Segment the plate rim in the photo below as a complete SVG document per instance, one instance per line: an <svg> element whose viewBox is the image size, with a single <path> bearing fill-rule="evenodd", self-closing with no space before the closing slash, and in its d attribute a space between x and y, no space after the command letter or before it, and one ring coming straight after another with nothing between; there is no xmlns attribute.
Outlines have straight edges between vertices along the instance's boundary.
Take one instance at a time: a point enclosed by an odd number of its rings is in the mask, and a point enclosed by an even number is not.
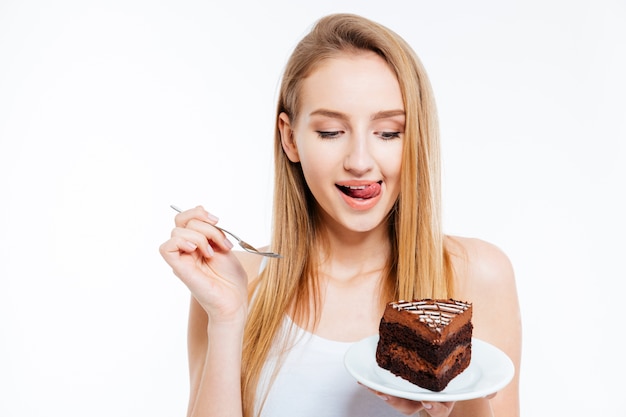
<svg viewBox="0 0 626 417"><path fill-rule="evenodd" d="M353 365L352 358L359 353L359 350L375 347L371 354L372 362L361 366L372 366L384 371L384 369L379 367L375 360L375 348L378 341L379 335L373 335L354 343L346 352L344 356L344 365L349 373L360 383L379 392L401 398L417 401L435 401L440 402L469 400L483 397L497 392L509 384L515 375L515 367L512 361L503 351L489 343L477 338L472 338L472 360L471 365L478 366L481 371L481 377L486 373L484 364L475 362L478 358L483 356L482 351L489 351L489 355L498 355L498 361L502 361L501 377L495 382L479 390L459 392L446 392L446 388L440 392L410 392L397 387L392 387L383 384L381 380L373 381L368 378ZM476 354L477 350L481 350L480 356Z"/></svg>

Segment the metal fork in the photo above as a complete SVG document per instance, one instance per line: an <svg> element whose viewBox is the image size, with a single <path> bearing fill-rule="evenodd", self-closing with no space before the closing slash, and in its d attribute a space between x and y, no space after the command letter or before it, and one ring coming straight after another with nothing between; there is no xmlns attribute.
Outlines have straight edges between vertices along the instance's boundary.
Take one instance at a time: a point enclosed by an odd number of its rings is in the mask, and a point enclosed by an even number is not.
<svg viewBox="0 0 626 417"><path fill-rule="evenodd" d="M282 258L282 255L274 252L267 252L261 251L241 239L237 236L230 232L216 225L212 225L212 226L229 235L233 237L244 250L251 253L263 256L275 258ZM183 211L175 205L170 205L170 207L179 213Z"/></svg>

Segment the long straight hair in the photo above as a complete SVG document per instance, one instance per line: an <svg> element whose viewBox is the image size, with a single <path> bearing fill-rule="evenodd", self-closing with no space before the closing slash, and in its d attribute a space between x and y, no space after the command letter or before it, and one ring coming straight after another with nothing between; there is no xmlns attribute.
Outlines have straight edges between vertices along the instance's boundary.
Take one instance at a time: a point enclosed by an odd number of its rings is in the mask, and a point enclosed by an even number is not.
<svg viewBox="0 0 626 417"><path fill-rule="evenodd" d="M398 35L381 25L359 16L348 14L336 14L322 18L298 44L287 63L280 87L277 114L285 112L293 123L298 116L302 83L324 60L346 54L372 50L384 59L397 77L403 98L406 119L399 196L387 219L391 252L385 271L380 299L381 303L399 299L428 298L448 298L452 292L452 273L444 246L440 209L440 164L438 124L435 105L429 81L421 62L407 43ZM319 293L316 283L317 248L324 244L319 232L319 214L299 163L290 162L282 149L280 133L277 124L274 143L275 180L272 242L273 250L288 255L278 260L270 260L250 291L251 304L245 331L242 364L242 388L244 417L251 417L257 408L255 404L260 377L287 311L298 320L318 317Z"/></svg>

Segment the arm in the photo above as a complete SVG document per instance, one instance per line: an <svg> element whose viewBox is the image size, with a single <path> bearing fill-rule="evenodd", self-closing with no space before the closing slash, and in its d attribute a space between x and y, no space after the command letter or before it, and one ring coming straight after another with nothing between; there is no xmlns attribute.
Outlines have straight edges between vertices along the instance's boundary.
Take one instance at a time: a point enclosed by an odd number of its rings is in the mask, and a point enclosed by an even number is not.
<svg viewBox="0 0 626 417"><path fill-rule="evenodd" d="M207 314L197 301L192 297L190 305L188 333L188 351L190 382L190 394L187 417L201 416L241 416L241 361L243 330L243 323L222 323L210 326Z"/></svg>
<svg viewBox="0 0 626 417"><path fill-rule="evenodd" d="M507 386L488 401L495 417L519 417L519 381L521 358L521 316L513 268L507 256L495 246L478 239L453 238L450 246L453 257L453 263L457 277L457 297L473 302L474 310L473 318L474 328L474 336L495 346L506 353L512 360L516 370L514 378ZM479 414L463 413L463 407L470 407L471 403L488 402L484 399L457 403L450 416L486 415Z"/></svg>
<svg viewBox="0 0 626 417"><path fill-rule="evenodd" d="M208 392L216 392L220 395L233 400L232 405L241 404L240 382L243 326L240 332L232 332L232 329L224 329L210 328L207 313L192 295L190 302L188 329L188 354L190 385L190 393L187 416L189 417L203 415L201 410L208 411L211 405L206 403L211 401ZM252 278L257 276L260 265L261 257L238 251L236 254L248 276ZM220 344L209 353L209 340L219 340ZM226 410L215 410L216 415L229 415ZM239 415L240 408L236 408L233 415ZM210 372L211 369L218 369L219 372ZM212 361L212 358L219 358L218 362ZM221 353L215 349L222 349L225 351ZM221 360L229 357L227 363ZM226 339L230 339L230 343L226 343ZM228 380L224 377L228 375Z"/></svg>
<svg viewBox="0 0 626 417"><path fill-rule="evenodd" d="M160 252L173 271L190 290L193 297L190 306L188 341L191 387L188 416L242 416L242 409L240 381L243 331L247 314L247 293L248 275L241 262L231 250L232 246L221 232L213 226L218 220L200 207L176 215L176 225L169 240L161 245Z"/></svg>

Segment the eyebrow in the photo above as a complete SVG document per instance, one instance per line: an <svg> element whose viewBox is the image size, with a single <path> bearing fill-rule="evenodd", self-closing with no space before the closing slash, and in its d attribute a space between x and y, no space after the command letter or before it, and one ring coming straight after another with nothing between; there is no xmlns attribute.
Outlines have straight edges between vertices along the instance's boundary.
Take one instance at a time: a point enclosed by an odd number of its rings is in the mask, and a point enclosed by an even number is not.
<svg viewBox="0 0 626 417"><path fill-rule="evenodd" d="M399 110L380 111L373 115L372 120L376 120L390 118L398 116L405 116L405 114L404 110L397 109Z"/></svg>
<svg viewBox="0 0 626 417"><path fill-rule="evenodd" d="M348 120L349 118L346 114L339 112L331 110L325 109L319 109L310 113L310 116L318 115L341 120ZM405 116L404 110L397 110L379 111L372 116L370 120L377 120L395 117L398 116Z"/></svg>
<svg viewBox="0 0 626 417"><path fill-rule="evenodd" d="M348 120L348 116L346 114L339 112L326 109L319 109L310 113L310 116L314 116L317 115L342 120Z"/></svg>

